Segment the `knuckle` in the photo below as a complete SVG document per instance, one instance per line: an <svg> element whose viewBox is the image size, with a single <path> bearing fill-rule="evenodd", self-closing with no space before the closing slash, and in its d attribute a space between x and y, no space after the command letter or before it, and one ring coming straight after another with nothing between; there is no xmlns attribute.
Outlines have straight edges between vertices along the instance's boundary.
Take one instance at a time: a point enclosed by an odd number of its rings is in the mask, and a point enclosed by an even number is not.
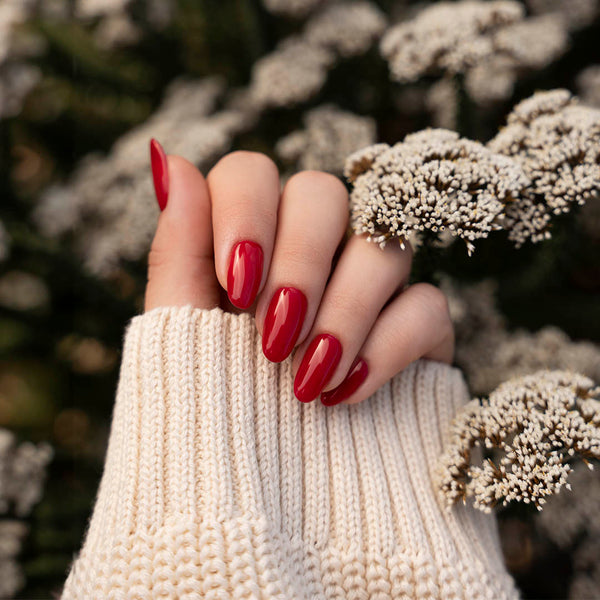
<svg viewBox="0 0 600 600"><path fill-rule="evenodd" d="M219 213L224 222L228 223L228 227L243 227L245 230L248 226L253 227L275 226L277 215L277 208L265 203L262 198L258 198L254 195L246 191L240 191L235 199L228 203L222 203L219 207Z"/></svg>
<svg viewBox="0 0 600 600"><path fill-rule="evenodd" d="M283 264L289 263L290 264L304 267L308 266L312 269L324 263L324 254L319 246L308 241L297 241L293 243L287 244L278 251L278 260Z"/></svg>
<svg viewBox="0 0 600 600"><path fill-rule="evenodd" d="M152 280L155 275L170 264L171 257L171 253L167 251L158 243L154 242L148 254L148 263L147 278L148 282Z"/></svg>
<svg viewBox="0 0 600 600"><path fill-rule="evenodd" d="M368 320L372 312L369 304L359 297L354 295L343 294L336 292L332 293L330 292L327 297L327 302L336 315L341 315L345 319L347 315L349 320L360 322Z"/></svg>

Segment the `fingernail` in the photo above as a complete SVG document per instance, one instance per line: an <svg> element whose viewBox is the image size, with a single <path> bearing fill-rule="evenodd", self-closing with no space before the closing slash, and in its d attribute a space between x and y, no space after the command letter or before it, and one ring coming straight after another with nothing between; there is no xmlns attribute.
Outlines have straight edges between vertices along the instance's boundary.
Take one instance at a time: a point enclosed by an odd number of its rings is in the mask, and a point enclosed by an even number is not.
<svg viewBox="0 0 600 600"><path fill-rule="evenodd" d="M154 187L158 204L161 211L164 210L167 204L169 188L169 179L167 157L160 143L156 139L151 139L150 144L151 165L153 176Z"/></svg>
<svg viewBox="0 0 600 600"><path fill-rule="evenodd" d="M316 398L333 374L342 356L342 346L338 339L330 334L320 334L312 340L303 358L294 382L294 392L297 399L303 402L309 402Z"/></svg>
<svg viewBox="0 0 600 600"><path fill-rule="evenodd" d="M357 357L353 363L348 374L342 383L332 390L321 394L321 401L324 406L333 406L342 402L352 395L364 381L368 374L368 366L364 359Z"/></svg>
<svg viewBox="0 0 600 600"><path fill-rule="evenodd" d="M252 305L256 297L262 276L263 266L263 252L261 246L255 242L247 241L243 241L236 244L233 249L231 254L227 282L227 289L229 298L233 305L239 308L245 309Z"/></svg>
<svg viewBox="0 0 600 600"><path fill-rule="evenodd" d="M282 287L273 295L266 314L263 332L262 347L265 355L271 362L282 362L293 349L302 327L307 308L307 299L301 291L293 287Z"/></svg>

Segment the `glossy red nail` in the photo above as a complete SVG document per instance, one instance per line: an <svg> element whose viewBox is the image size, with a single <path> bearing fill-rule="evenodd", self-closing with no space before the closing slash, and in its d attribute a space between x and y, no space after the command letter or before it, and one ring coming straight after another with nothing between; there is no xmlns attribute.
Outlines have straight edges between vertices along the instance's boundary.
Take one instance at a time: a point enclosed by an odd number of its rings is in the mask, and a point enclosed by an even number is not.
<svg viewBox="0 0 600 600"><path fill-rule="evenodd" d="M333 406L342 402L352 395L365 380L369 372L367 364L364 359L357 357L353 363L348 374L342 383L332 390L321 394L321 401L324 406Z"/></svg>
<svg viewBox="0 0 600 600"><path fill-rule="evenodd" d="M157 200L160 210L163 211L167 205L169 189L169 179L167 157L160 143L153 138L150 142L151 167L152 169L154 186Z"/></svg>
<svg viewBox="0 0 600 600"><path fill-rule="evenodd" d="M266 314L263 332L262 347L265 355L271 362L281 362L288 356L293 349L302 327L307 308L307 299L301 291L293 287L282 287L273 295Z"/></svg>
<svg viewBox="0 0 600 600"><path fill-rule="evenodd" d="M316 398L333 374L342 356L342 346L338 339L330 334L320 334L312 340L302 360L294 382L294 392L297 399L303 402L309 402Z"/></svg>
<svg viewBox="0 0 600 600"><path fill-rule="evenodd" d="M245 309L252 305L258 292L263 270L263 252L261 246L255 242L247 241L243 241L236 244L233 249L231 254L227 282L227 289L229 298L233 305L239 308Z"/></svg>

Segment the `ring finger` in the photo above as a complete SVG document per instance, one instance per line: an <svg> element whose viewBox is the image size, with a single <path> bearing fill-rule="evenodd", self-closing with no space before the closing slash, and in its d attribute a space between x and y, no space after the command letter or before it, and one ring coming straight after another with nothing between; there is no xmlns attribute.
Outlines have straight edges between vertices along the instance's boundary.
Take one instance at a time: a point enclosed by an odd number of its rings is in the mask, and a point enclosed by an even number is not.
<svg viewBox="0 0 600 600"><path fill-rule="evenodd" d="M412 248L408 244L404 250L397 243L388 243L383 250L377 245L366 240L367 235L351 236L344 249L323 297L313 326L305 342L299 347L293 362L295 375L294 389L296 397L303 402L313 401L321 392L337 387L344 379L384 305L408 280L412 259Z"/></svg>

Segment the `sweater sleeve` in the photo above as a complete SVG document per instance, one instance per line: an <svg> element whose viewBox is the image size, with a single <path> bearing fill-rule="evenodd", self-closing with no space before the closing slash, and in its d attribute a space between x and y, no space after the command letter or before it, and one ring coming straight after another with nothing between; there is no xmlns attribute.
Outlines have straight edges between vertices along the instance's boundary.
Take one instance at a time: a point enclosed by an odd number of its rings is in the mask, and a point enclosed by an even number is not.
<svg viewBox="0 0 600 600"><path fill-rule="evenodd" d="M305 405L294 398L291 358L276 365L262 355L260 338L251 315L185 307L156 309L133 319L128 328L103 473L81 550L73 559L62 593L61 600L182 599L378 599L464 598L469 600L515 598L518 593L504 567L494 517L461 505L449 512L438 502L432 482L435 465L444 443L448 423L459 406L470 398L460 370L437 361L417 360L361 404L324 407L318 400Z"/></svg>

